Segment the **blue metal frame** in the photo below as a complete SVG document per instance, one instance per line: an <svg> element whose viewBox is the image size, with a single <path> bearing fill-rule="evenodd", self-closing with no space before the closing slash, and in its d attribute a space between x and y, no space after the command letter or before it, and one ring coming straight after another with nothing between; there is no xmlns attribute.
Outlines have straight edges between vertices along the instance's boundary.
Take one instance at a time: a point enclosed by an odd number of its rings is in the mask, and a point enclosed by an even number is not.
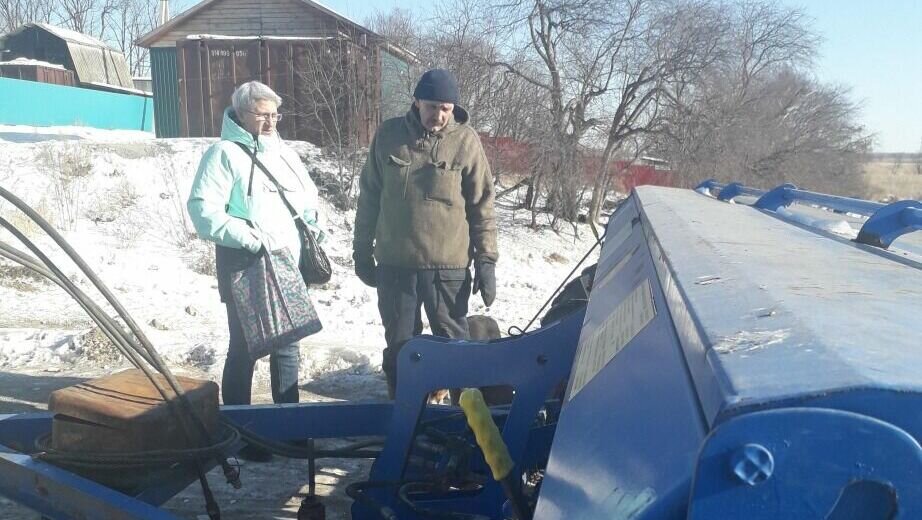
<svg viewBox="0 0 922 520"><path fill-rule="evenodd" d="M398 361L401 377L395 402L341 403L319 403L291 405L224 406L221 413L230 421L276 441L310 438L384 436L388 439L369 476L374 480L396 480L404 477L416 427L419 421L459 416L457 407L425 406L427 393L439 388L507 384L516 389L515 401L497 417L518 469L544 463L553 437L554 426L535 427L535 418L555 386L567 377L585 311L578 310L556 323L520 337L510 338L487 344L420 336L404 346ZM177 471L166 483L144 490L134 498L29 456L36 438L52 429L49 412L0 416L0 493L51 518L132 518L165 520L175 517L157 508L196 479L190 472ZM479 491L420 502L426 507L445 510L463 510L499 518L505 498L500 485L493 481ZM413 513L397 501L392 490L379 490L369 493L398 512L401 518L415 518ZM378 518L360 505L354 506L354 519ZM463 426L463 417L454 418Z"/></svg>
<svg viewBox="0 0 922 520"><path fill-rule="evenodd" d="M409 477L408 462L414 437L425 410L426 395L441 388L478 387L507 384L516 390L514 400L501 427L503 438L516 465L514 473L534 464L538 458L546 457L549 439L547 428L535 429L534 424L538 413L554 390L569 374L585 311L578 310L555 323L524 335L488 343L477 343L426 336L415 338L404 345L398 358L398 383L393 415L387 434L387 442L370 473L370 481L399 481ZM505 496L500 484L492 480L477 492L459 492L451 495L419 501L419 505L430 509L474 513L501 519ZM368 489L367 495L396 511L399 518L415 518L416 514L396 499L396 488ZM359 520L381 518L362 503L354 503L352 510L353 518Z"/></svg>
<svg viewBox="0 0 922 520"><path fill-rule="evenodd" d="M726 185L721 183L720 183L714 179L706 179L698 184L695 188L695 191L699 191L699 192L703 190L709 193L713 193L714 190L720 190Z"/></svg>
<svg viewBox="0 0 922 520"><path fill-rule="evenodd" d="M769 191L752 205L758 208L775 212L781 207L787 206L794 202L803 202L817 204L834 210L864 215L870 215L882 208L884 204L853 198L837 196L797 189L793 184L784 184Z"/></svg>
<svg viewBox="0 0 922 520"><path fill-rule="evenodd" d="M784 408L747 414L724 423L711 432L700 453L687 518L691 520L722 518L772 519L785 518L895 518L889 515L876 513L889 510L890 499L897 519L922 518L922 488L917 484L922 471L921 447L916 439L900 428L871 417L839 410L816 408ZM892 492L892 497L863 495L856 489L854 497L847 497L845 490L851 483L874 483ZM838 502L848 508L846 516L829 516Z"/></svg>
<svg viewBox="0 0 922 520"><path fill-rule="evenodd" d="M819 205L841 213L851 213L870 217L860 230L856 242L887 249L895 239L905 234L922 229L922 201L908 200L887 204L796 189L793 184L784 184L767 192L754 188L744 186L736 182L725 184L709 179L699 184L695 190L706 190L710 193L717 191L716 199L726 202L740 196L759 197L752 205L757 208L775 213L781 208L796 202L800 202Z"/></svg>
<svg viewBox="0 0 922 520"><path fill-rule="evenodd" d="M857 247L842 240L820 240L763 212L721 204L682 190L638 188L610 219L577 356L600 351L591 338L626 300L626 291L655 272L652 292L657 316L601 366L598 372L562 409L535 516L544 520L585 518L686 519L691 496L694 518L818 518L831 510L838 497L873 504L872 493L862 489L851 493L847 475L890 483L900 497L901 510L914 512L899 518L916 518L919 492L902 493L920 474L922 420L916 412L922 399L918 375L922 357L914 346L922 272L868 247ZM795 414L792 407L812 407L810 417ZM816 481L815 490L802 490ZM878 452L878 442L889 445ZM895 465L886 460L901 457Z"/></svg>
<svg viewBox="0 0 922 520"><path fill-rule="evenodd" d="M906 200L892 203L876 211L861 228L856 241L866 244L884 248L888 248L895 239L905 234L922 229L922 202L913 200Z"/></svg>
<svg viewBox="0 0 922 520"><path fill-rule="evenodd" d="M662 251L648 235L650 228L636 196L623 203L609 221L606 243L600 258L581 337L577 364L600 367L598 373L582 388L570 388L560 417L534 518L561 520L576 518L626 518L666 520L683 518L698 448L707 433L707 421L696 394L690 390L691 381L669 307L668 286L659 273L656 263L662 260ZM597 356L599 343L592 338L606 338L613 327L621 339L620 318L611 321L615 311L622 308L635 290L649 284L654 312L653 318L608 361ZM635 315L635 308L624 316Z"/></svg>

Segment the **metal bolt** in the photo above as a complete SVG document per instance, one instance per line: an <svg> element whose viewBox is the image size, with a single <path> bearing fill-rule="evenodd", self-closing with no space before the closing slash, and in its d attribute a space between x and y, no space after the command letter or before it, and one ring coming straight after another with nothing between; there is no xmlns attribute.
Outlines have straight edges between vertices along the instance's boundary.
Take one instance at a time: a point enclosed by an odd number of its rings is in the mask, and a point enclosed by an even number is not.
<svg viewBox="0 0 922 520"><path fill-rule="evenodd" d="M754 486L768 480L772 475L774 468L774 462L773 457L770 451L761 445L757 444L746 444L735 452L732 457L731 462L732 471L740 481L749 485Z"/></svg>
<svg viewBox="0 0 922 520"><path fill-rule="evenodd" d="M422 356L421 355L419 352L413 352L411 355L411 360L415 362L420 361Z"/></svg>
<svg viewBox="0 0 922 520"><path fill-rule="evenodd" d="M546 364L548 360L546 356L542 354L538 356L536 360L539 365L541 365Z"/></svg>

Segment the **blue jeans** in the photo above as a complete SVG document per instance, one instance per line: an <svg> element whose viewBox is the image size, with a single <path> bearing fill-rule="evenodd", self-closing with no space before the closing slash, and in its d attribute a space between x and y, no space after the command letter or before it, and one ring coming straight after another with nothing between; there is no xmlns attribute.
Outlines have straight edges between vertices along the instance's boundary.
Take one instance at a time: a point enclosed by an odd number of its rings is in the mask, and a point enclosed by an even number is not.
<svg viewBox="0 0 922 520"><path fill-rule="evenodd" d="M227 357L224 367L221 386L223 403L229 405L250 404L252 380L255 361L251 360L247 347L246 342L236 309L232 301L226 304L230 337ZM298 377L300 360L299 346L297 342L279 348L270 355L270 372L272 397L275 403L297 403L299 399Z"/></svg>

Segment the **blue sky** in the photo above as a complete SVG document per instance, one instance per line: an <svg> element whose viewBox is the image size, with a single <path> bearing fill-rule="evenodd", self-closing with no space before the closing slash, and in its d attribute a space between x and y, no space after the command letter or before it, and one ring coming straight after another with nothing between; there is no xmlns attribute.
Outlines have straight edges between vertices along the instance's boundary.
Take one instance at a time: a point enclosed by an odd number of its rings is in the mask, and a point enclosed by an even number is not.
<svg viewBox="0 0 922 520"><path fill-rule="evenodd" d="M823 39L817 61L816 74L821 81L851 87L853 99L862 104L861 122L876 136L875 150L887 152L920 152L922 145L922 0L781 0L782 4L803 9L813 20L813 28ZM425 10L432 4L432 0L319 0L324 4L359 22L376 10L388 10L394 7Z"/></svg>

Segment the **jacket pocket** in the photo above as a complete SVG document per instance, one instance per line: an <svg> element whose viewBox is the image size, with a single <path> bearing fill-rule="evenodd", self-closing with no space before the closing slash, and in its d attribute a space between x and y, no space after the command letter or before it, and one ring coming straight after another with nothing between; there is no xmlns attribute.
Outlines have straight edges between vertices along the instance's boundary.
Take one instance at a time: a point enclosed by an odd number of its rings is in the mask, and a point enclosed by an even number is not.
<svg viewBox="0 0 922 520"><path fill-rule="evenodd" d="M411 161L395 155L389 155L387 161L385 173L384 187L385 195L394 198L405 198L406 196L409 169Z"/></svg>
<svg viewBox="0 0 922 520"><path fill-rule="evenodd" d="M425 196L426 200L437 201L452 206L454 202L460 198L461 190L461 178L460 169L449 167L443 162L427 165L425 180Z"/></svg>

